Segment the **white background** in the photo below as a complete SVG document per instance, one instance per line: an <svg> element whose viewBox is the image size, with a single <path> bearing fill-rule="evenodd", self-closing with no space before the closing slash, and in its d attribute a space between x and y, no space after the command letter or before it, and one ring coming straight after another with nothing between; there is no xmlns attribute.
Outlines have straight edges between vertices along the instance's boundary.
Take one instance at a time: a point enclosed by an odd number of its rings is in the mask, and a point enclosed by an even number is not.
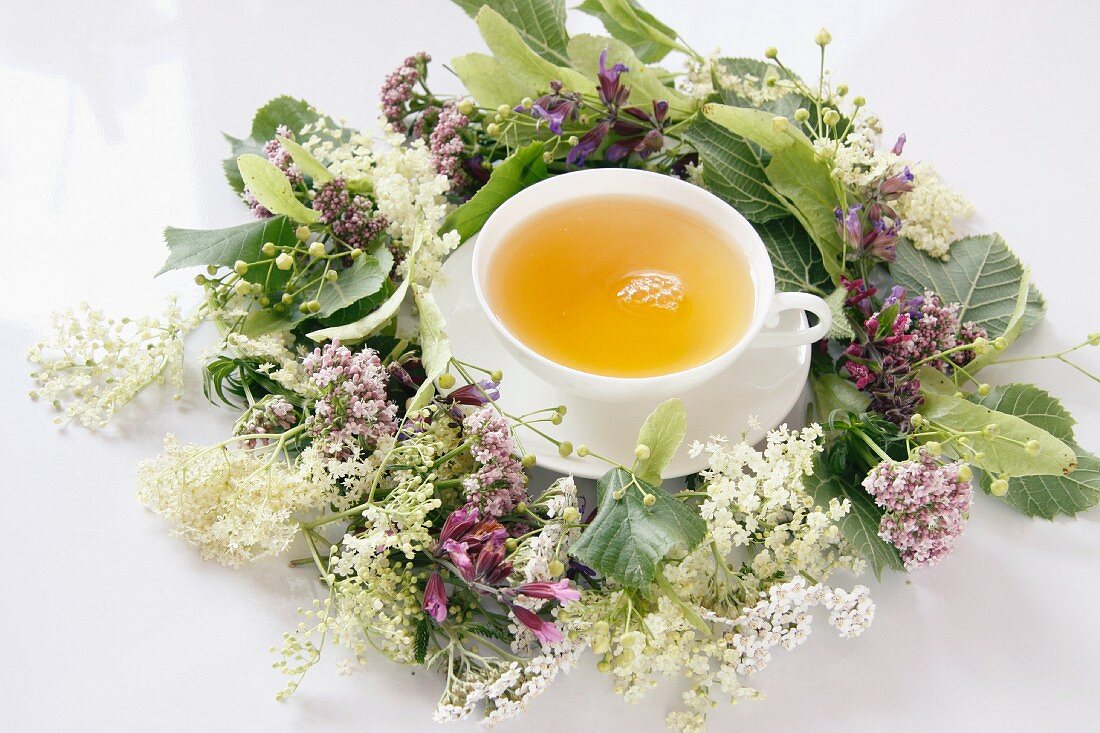
<svg viewBox="0 0 1100 733"><path fill-rule="evenodd" d="M0 206L3 216L0 421L0 583L0 729L10 731L201 730L224 731L427 731L439 685L433 674L403 669L377 657L350 678L336 675L332 658L321 662L291 701L277 705L272 694L282 684L268 651L317 591L307 573L275 562L236 572L203 562L133 499L134 464L156 454L167 430L199 443L222 440L234 416L203 402L195 359L190 359L190 397L180 405L152 394L103 434L53 427L48 409L28 402L25 350L47 323L49 309L88 299L119 315L155 313L167 292L191 292L188 273L151 279L164 257L162 226L215 227L243 222L247 214L224 185L218 163L227 151L219 130L244 135L255 107L286 92L365 126L373 119L382 76L408 54L425 47L440 61L482 46L472 23L446 0L317 2L3 2L0 12ZM651 0L647 6L704 52L721 45L728 55L757 55L774 43L794 67L814 73L814 33L825 24L834 34L830 65L886 121L888 134L908 132L912 157L930 160L977 205L976 231L999 230L1027 263L1049 301L1048 320L1018 344L1018 353L1053 352L1100 328L1096 220L1100 5L1093 2L681 2ZM824 624L801 650L781 654L756 680L768 699L714 712L712 730L1092 730L1099 715L1100 509L1074 521L1029 520L980 495L956 555L938 568L872 584L879 617L859 641L840 641ZM636 707L623 703L586 661L585 667L561 681L509 730L661 730L679 680ZM1100 450L1098 386L1060 364L1042 361L991 372L999 380L1033 380L1052 389L1077 416L1079 441ZM458 88L438 67L434 87ZM597 29L589 18L575 17L573 31ZM1100 350L1081 358L1100 371Z"/></svg>

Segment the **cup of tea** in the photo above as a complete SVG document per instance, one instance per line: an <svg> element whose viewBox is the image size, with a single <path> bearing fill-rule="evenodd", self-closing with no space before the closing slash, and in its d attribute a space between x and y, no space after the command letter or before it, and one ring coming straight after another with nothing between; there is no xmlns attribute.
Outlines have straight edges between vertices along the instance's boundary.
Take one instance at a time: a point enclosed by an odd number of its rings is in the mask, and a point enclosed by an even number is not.
<svg viewBox="0 0 1100 733"><path fill-rule="evenodd" d="M661 399L680 394L709 381L732 366L746 349L793 347L823 339L830 325L830 311L823 299L808 293L776 292L772 264L765 245L751 224L737 211L706 190L670 176L633 169L590 169L552 177L522 190L495 210L476 239L472 260L473 285L479 302L501 343L533 373L573 394L606 402ZM818 323L800 330L779 330L779 314L792 309L814 313Z"/></svg>

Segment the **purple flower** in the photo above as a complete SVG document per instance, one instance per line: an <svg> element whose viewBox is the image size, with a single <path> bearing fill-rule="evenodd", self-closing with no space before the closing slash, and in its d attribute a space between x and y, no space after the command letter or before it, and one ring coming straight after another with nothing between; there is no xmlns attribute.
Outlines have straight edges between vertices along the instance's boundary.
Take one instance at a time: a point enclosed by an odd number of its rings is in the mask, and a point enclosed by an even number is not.
<svg viewBox="0 0 1100 733"><path fill-rule="evenodd" d="M380 438L395 435L397 406L388 400L387 389L388 374L377 353L369 347L355 353L335 340L316 349L304 358L303 365L311 381L322 395L314 403L312 415L308 419L309 431L318 446L331 455L345 457L350 453L350 444L359 439L373 447Z"/></svg>
<svg viewBox="0 0 1100 733"><path fill-rule="evenodd" d="M488 517L498 517L508 513L521 501L526 498L526 476L516 454L516 446L507 420L488 407L484 407L464 418L463 428L466 435L472 438L471 452L479 467L474 473L465 479L463 484L468 501L482 510Z"/></svg>
<svg viewBox="0 0 1100 733"><path fill-rule="evenodd" d="M409 112L407 104L413 98L413 85L421 79L431 58L426 52L421 52L413 56L407 57L401 65L386 77L380 93L384 117L398 132L405 132L406 128L404 121Z"/></svg>
<svg viewBox="0 0 1100 733"><path fill-rule="evenodd" d="M538 121L536 127L543 121L547 122L550 130L557 135L563 135L563 125L567 120L576 121L582 99L578 93L561 94L562 82L553 79L550 83L551 93L537 98L529 110L519 104L514 108L515 112L528 113Z"/></svg>
<svg viewBox="0 0 1100 733"><path fill-rule="evenodd" d="M482 578L489 584L499 583L511 573L512 565L503 562L506 554L503 538L497 536L482 546L478 553L474 569L474 576Z"/></svg>
<svg viewBox="0 0 1100 733"><path fill-rule="evenodd" d="M532 611L519 605L512 605L511 609L516 618L525 626L532 631L541 644L548 645L561 642L563 637L556 625L542 619Z"/></svg>
<svg viewBox="0 0 1100 733"><path fill-rule="evenodd" d="M475 507L464 507L451 512L445 521L439 537L439 543L445 543L449 540L459 540L476 524L479 510Z"/></svg>
<svg viewBox="0 0 1100 733"><path fill-rule="evenodd" d="M478 407L485 405L490 401L500 400L500 394L498 389L499 383L491 380L482 380L474 384L468 384L454 390L448 394L446 398L454 403Z"/></svg>
<svg viewBox="0 0 1100 733"><path fill-rule="evenodd" d="M838 234L852 252L858 251L862 244L863 236L861 219L859 214L862 208L861 204L851 205L845 213L840 207L835 208L834 213L837 225Z"/></svg>
<svg viewBox="0 0 1100 733"><path fill-rule="evenodd" d="M904 193L913 191L913 183L914 177L907 165L902 172L883 178L878 185L878 191L883 200L893 200L898 198Z"/></svg>
<svg viewBox="0 0 1100 733"><path fill-rule="evenodd" d="M516 588L517 593L530 597L551 600L557 600L562 603L566 603L579 600L580 592L575 588L571 588L567 580L563 579L555 582L547 582L543 581L527 583Z"/></svg>
<svg viewBox="0 0 1100 733"><path fill-rule="evenodd" d="M447 604L448 600L442 578L438 572L433 572L426 585L423 599L422 608L437 624L441 624L447 617Z"/></svg>
<svg viewBox="0 0 1100 733"><path fill-rule="evenodd" d="M460 156L465 146L460 132L469 125L469 119L459 111L457 105L449 103L442 108L437 122L429 137L429 145L431 160L437 172L454 179L458 175L463 175Z"/></svg>
<svg viewBox="0 0 1100 733"><path fill-rule="evenodd" d="M352 196L343 178L333 178L318 189L312 204L313 209L320 214L320 221L329 225L334 235L349 246L359 249L365 249L372 239L384 230L388 225L386 218L373 210L373 204L369 198L359 195Z"/></svg>
<svg viewBox="0 0 1100 733"><path fill-rule="evenodd" d="M623 114L612 124L612 129L617 135L624 136L608 147L604 156L608 161L616 162L628 156L632 152L636 152L643 160L664 147L663 129L668 110L668 102L654 100L652 114L638 107L631 107L623 110Z"/></svg>
<svg viewBox="0 0 1100 733"><path fill-rule="evenodd" d="M600 99L609 110L616 111L629 97L630 90L621 83L620 76L623 72L628 72L629 68L621 63L617 63L608 69L606 64L609 48L605 48L601 53L599 60L599 71L597 75L598 79Z"/></svg>
<svg viewBox="0 0 1100 733"><path fill-rule="evenodd" d="M906 136L903 132L898 138L893 147L891 152L895 155L901 156L906 140Z"/></svg>
<svg viewBox="0 0 1100 733"><path fill-rule="evenodd" d="M582 166L586 161L600 146L611 129L611 123L607 121L602 121L580 138L577 145L573 146L567 156L567 163L577 166Z"/></svg>
<svg viewBox="0 0 1100 733"><path fill-rule="evenodd" d="M838 234L849 250L848 259L858 260L867 257L879 260L894 261L896 257L896 242L900 225L896 222L888 224L885 219L871 217L871 226L865 230L860 213L863 207L860 203L849 207L847 213L838 207L834 210Z"/></svg>
<svg viewBox="0 0 1100 733"><path fill-rule="evenodd" d="M441 549L448 554L451 560L458 570L463 579L470 581L475 577L475 572L473 562L468 553L468 544L450 539L442 543Z"/></svg>

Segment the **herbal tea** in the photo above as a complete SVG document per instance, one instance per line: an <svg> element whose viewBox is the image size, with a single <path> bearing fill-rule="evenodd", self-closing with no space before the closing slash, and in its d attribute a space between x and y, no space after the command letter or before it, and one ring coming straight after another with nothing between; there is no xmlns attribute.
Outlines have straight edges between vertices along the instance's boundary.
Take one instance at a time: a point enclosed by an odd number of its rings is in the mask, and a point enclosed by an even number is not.
<svg viewBox="0 0 1100 733"><path fill-rule="evenodd" d="M528 218L500 246L489 267L487 289L489 304L508 329L531 349L560 364L594 374L621 377L655 376L683 370L706 362L728 350L743 334L753 318L754 290L747 262L721 231L688 210L643 197L610 196L553 206Z"/></svg>

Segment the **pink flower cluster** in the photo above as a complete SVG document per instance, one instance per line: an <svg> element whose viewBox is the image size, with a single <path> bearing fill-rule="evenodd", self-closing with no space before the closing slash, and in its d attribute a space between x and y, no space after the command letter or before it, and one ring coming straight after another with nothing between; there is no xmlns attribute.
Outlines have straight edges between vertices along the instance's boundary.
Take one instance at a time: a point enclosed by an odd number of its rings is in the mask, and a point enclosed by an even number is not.
<svg viewBox="0 0 1100 733"><path fill-rule="evenodd" d="M971 343L979 337L986 338L988 334L985 329L972 322L960 323L958 315L960 304L956 303L944 305L938 297L930 291L925 291L918 310L914 314L911 332L912 336L911 347L913 359L917 361L956 347ZM971 350L962 350L951 354L945 359L935 359L928 364L943 372L949 372L953 365L964 366L975 358L975 352Z"/></svg>
<svg viewBox="0 0 1100 733"><path fill-rule="evenodd" d="M403 120L408 113L407 104L412 98L414 84L421 79L423 74L422 69L432 60L427 53L421 52L413 56L407 57L401 65L387 76L380 93L384 116L393 126L396 131L403 132L407 129Z"/></svg>
<svg viewBox="0 0 1100 733"><path fill-rule="evenodd" d="M284 173L294 187L303 183L304 177L301 171L295 164L291 155L277 138L273 138L266 143L263 149L265 154L270 162ZM287 139L293 140L294 136L291 130L285 125L279 125L276 131L277 135Z"/></svg>
<svg viewBox="0 0 1100 733"><path fill-rule="evenodd" d="M919 459L901 462L885 461L874 467L863 482L863 486L879 506L886 510L879 527L879 536L898 548L907 569L933 565L951 553L957 537L962 534L973 494L972 482L958 478L962 463L957 462L941 465L922 447Z"/></svg>
<svg viewBox="0 0 1100 733"><path fill-rule="evenodd" d="M313 413L309 420L309 431L321 448L331 455L346 456L349 452L349 446L355 439L362 439L369 445L375 445L381 437L393 435L396 431L397 406L388 401L386 387L388 375L376 351L367 348L355 353L336 340L316 349L302 361L310 379L320 390L321 396L314 405Z"/></svg>
<svg viewBox="0 0 1100 733"><path fill-rule="evenodd" d="M297 414L292 404L285 397L277 396L252 408L248 414L248 420L238 429L237 433L243 436L278 433L291 428L297 421ZM269 445L270 439L266 438L250 438L241 442L248 448L253 449L260 445Z"/></svg>
<svg viewBox="0 0 1100 733"><path fill-rule="evenodd" d="M464 146L460 131L470 123L466 115L462 114L454 104L448 104L443 107L436 124L429 137L429 144L432 162L437 172L454 179L461 169L460 155Z"/></svg>
<svg viewBox="0 0 1100 733"><path fill-rule="evenodd" d="M388 223L384 216L373 211L373 205L369 198L359 195L352 196L344 179L336 177L319 188L312 203L313 208L320 214L320 220L330 226L334 235L349 246L358 249L365 249L371 240L387 227Z"/></svg>
<svg viewBox="0 0 1100 733"><path fill-rule="evenodd" d="M464 432L474 440L471 452L479 467L475 473L464 480L464 486L469 503L480 508L489 516L498 517L508 513L521 501L526 499L526 479L521 463L516 457L516 446L507 421L490 407L485 407L464 418Z"/></svg>

